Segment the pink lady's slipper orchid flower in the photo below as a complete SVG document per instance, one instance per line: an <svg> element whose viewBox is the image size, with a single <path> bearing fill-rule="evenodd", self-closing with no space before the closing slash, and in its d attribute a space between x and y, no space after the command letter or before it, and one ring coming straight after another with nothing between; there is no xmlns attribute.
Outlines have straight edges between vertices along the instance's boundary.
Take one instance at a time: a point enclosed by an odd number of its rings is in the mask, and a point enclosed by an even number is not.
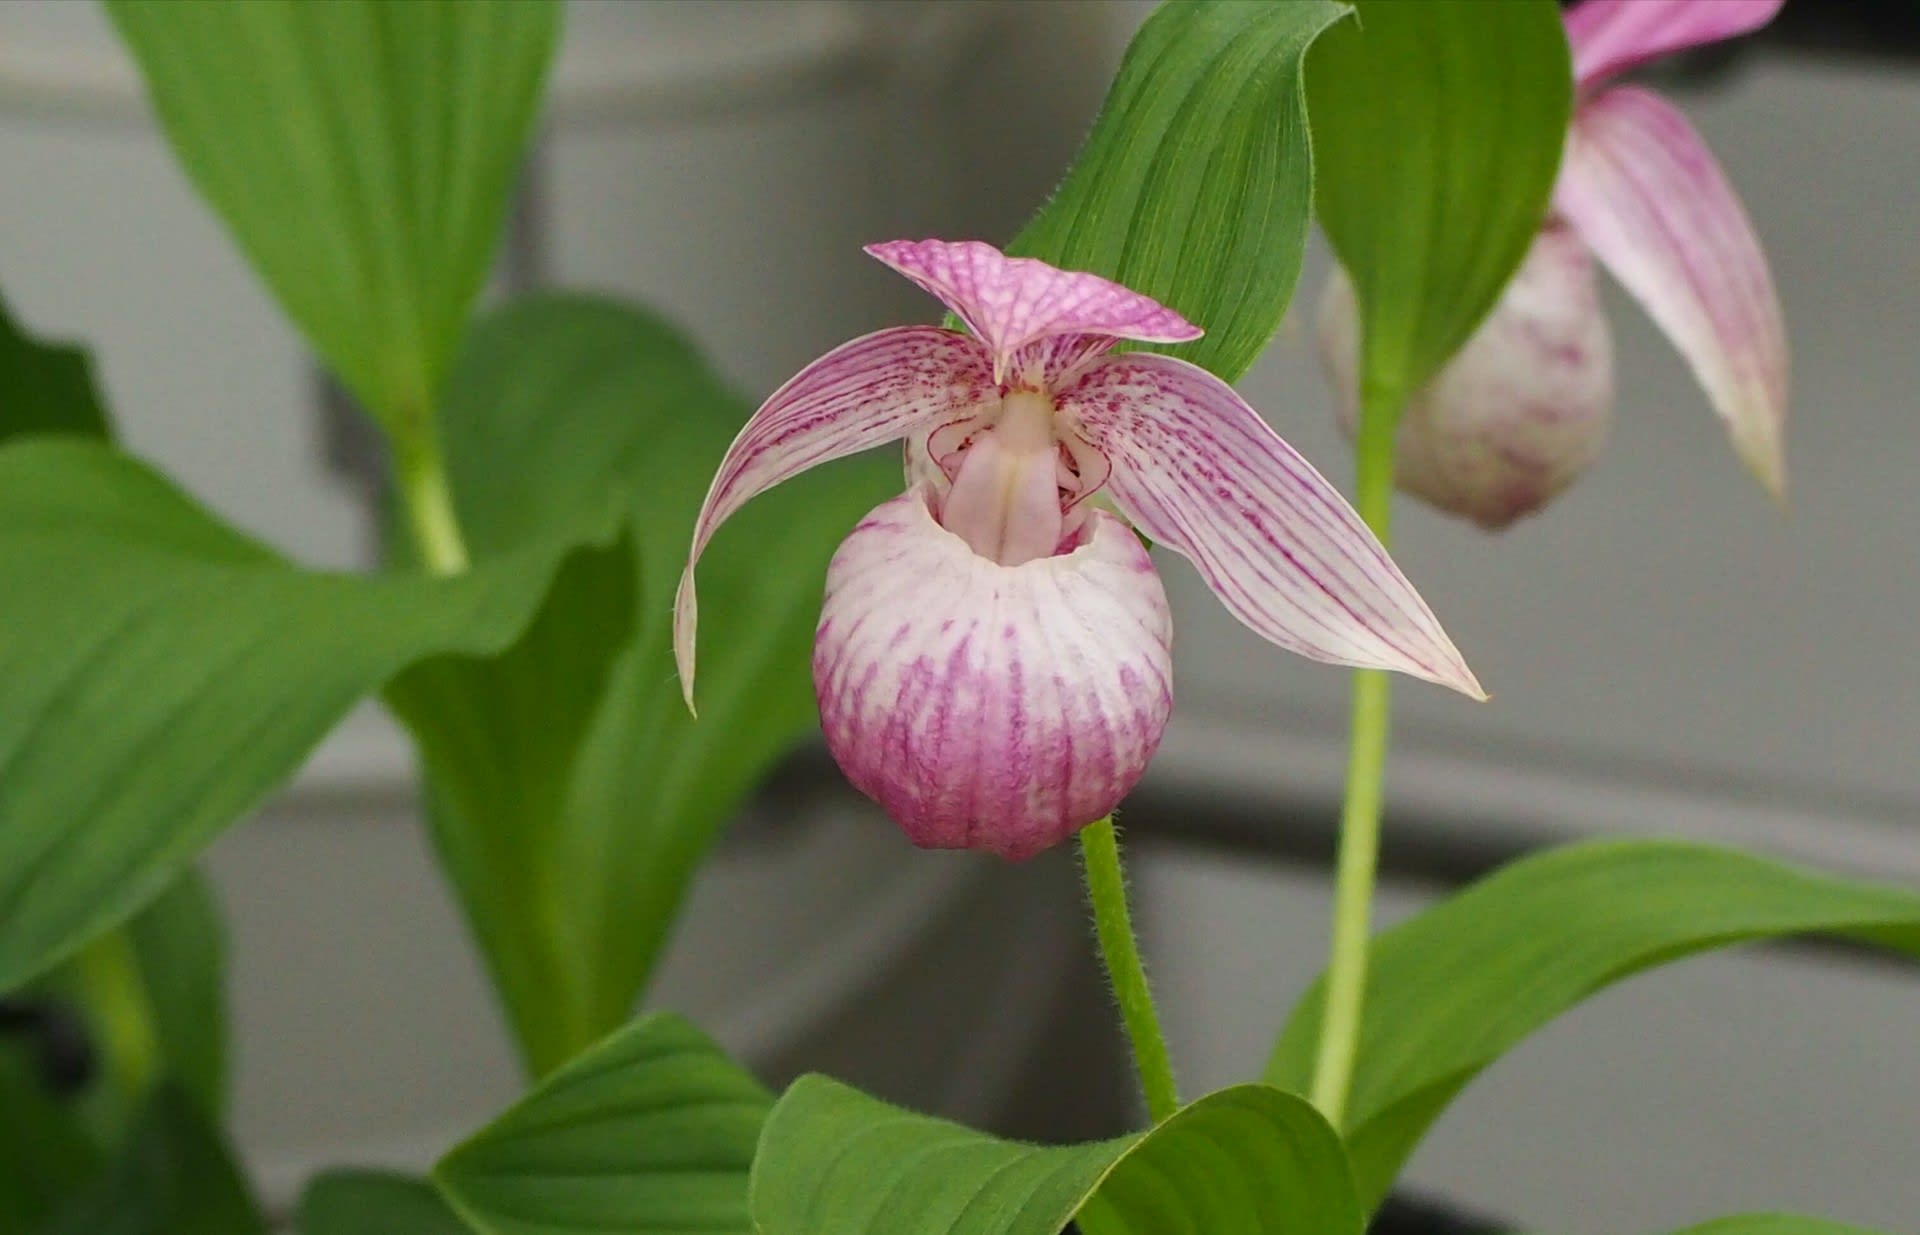
<svg viewBox="0 0 1920 1235"><path fill-rule="evenodd" d="M1284 648L1324 662L1395 669L1485 697L1428 608L1342 497L1220 380L1188 362L1148 353L1112 354L1118 341L1182 342L1202 333L1170 309L1105 279L1003 254L985 243L928 241L879 244L866 251L940 299L972 333L919 325L885 330L845 343L799 372L756 412L725 455L702 509L675 607L675 652L690 707L694 685L695 563L717 527L755 495L819 463L899 439L907 441L908 491L871 512L839 547L828 572L812 667L827 745L853 784L879 802L916 844L1028 857L1114 810L1154 754L1171 708L1170 620L1165 595L1145 547L1107 501L1145 534L1192 559L1219 598L1245 625Z"/></svg>
<svg viewBox="0 0 1920 1235"><path fill-rule="evenodd" d="M1783 495L1787 354L1780 310L1766 261L1748 218L1703 141L1678 111L1648 89L1609 85L1619 75L1661 55L1751 32L1770 21L1785 0L1585 0L1565 14L1576 80L1576 106L1550 219L1492 313L1449 365L1408 404L1398 433L1398 470L1402 487L1442 509L1496 530L1541 507L1573 481L1597 455L1606 434L1613 396L1611 343L1597 294L1592 259L1597 257L1639 302L1689 363L1746 465L1775 497ZM1320 306L1320 348L1350 433L1354 422L1358 340L1353 290L1343 275L1331 281Z"/></svg>

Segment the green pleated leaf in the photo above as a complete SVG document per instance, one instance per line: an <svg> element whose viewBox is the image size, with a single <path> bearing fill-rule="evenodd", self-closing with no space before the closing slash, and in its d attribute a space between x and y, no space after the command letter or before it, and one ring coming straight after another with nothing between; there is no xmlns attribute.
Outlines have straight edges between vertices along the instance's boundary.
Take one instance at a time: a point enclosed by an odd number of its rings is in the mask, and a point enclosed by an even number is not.
<svg viewBox="0 0 1920 1235"><path fill-rule="evenodd" d="M495 652L519 634L552 574L557 551L536 546L450 581L410 576L353 576L302 571L221 523L152 471L105 446L39 438L0 449L0 677L8 686L0 705L0 990L12 989L149 902L182 873L208 841L289 775L351 705L409 663L436 652Z"/></svg>
<svg viewBox="0 0 1920 1235"><path fill-rule="evenodd" d="M264 1235L267 1227L221 1138L193 1101L165 1087L157 1091L127 1142L99 1178L61 1210L40 1235Z"/></svg>
<svg viewBox="0 0 1920 1235"><path fill-rule="evenodd" d="M90 356L78 346L45 343L30 336L13 320L4 303L0 303L0 445L19 437L41 434L59 434L98 438L110 437L108 419L96 390Z"/></svg>
<svg viewBox="0 0 1920 1235"><path fill-rule="evenodd" d="M614 301L560 295L523 301L481 323L449 388L445 438L460 514L478 561L548 538L567 539L610 517L627 526L624 542L573 561L521 642L495 659L444 658L409 671L388 694L425 753L436 835L500 985L532 1073L539 1075L625 1022L653 967L697 862L772 762L818 724L810 683L810 648L828 557L856 520L901 486L898 455L887 451L802 476L757 500L724 528L701 564L703 709L697 724L682 703L669 649L672 596L700 501L723 452L749 410L675 329Z"/></svg>
<svg viewBox="0 0 1920 1235"><path fill-rule="evenodd" d="M895 1108L827 1078L812 1075L795 1083L777 1104L762 1136L750 1189L755 1230L766 1235L1056 1235L1070 1219L1089 1235L1360 1235L1362 1217L1339 1140L1308 1103L1268 1086L1246 1085L1222 1090L1191 1104L1148 1133L1085 1145L1044 1147L1004 1141L961 1126Z"/></svg>
<svg viewBox="0 0 1920 1235"><path fill-rule="evenodd" d="M1359 0L1357 16L1316 42L1307 68L1318 218L1357 292L1361 317L1363 386L1395 411L1466 341L1517 268L1544 218L1571 112L1571 71L1558 8L1551 0L1510 0L1491 7L1482 0Z"/></svg>
<svg viewBox="0 0 1920 1235"><path fill-rule="evenodd" d="M1813 874L1730 850L1677 842L1634 840L1581 845L1522 860L1380 935L1373 944L1351 1100L1348 1144L1363 1199L1377 1204L1427 1128L1469 1080L1536 1029L1602 988L1645 969L1713 948L1773 937L1819 933L1837 935L1920 955L1920 894ZM1266 1072L1268 1081L1301 1092L1310 1082L1324 991L1318 982L1289 1017Z"/></svg>
<svg viewBox="0 0 1920 1235"><path fill-rule="evenodd" d="M757 1138L772 1103L771 1095L694 1027L676 1016L654 1015L636 1021L565 1065L438 1165L433 1175L445 1196L472 1228L487 1235L664 1235L698 1231L718 1235L748 1235L747 1175Z"/></svg>
<svg viewBox="0 0 1920 1235"><path fill-rule="evenodd" d="M1318 0L1273 4L1227 0L1191 0L1163 5L1136 34L1091 133L1058 191L1008 250L1107 276L1170 305L1208 332L1200 341L1166 349L1233 381L1249 367L1282 320L1298 275L1312 204L1313 171L1302 82L1302 63L1316 36L1348 10L1345 5Z"/></svg>
<svg viewBox="0 0 1920 1235"><path fill-rule="evenodd" d="M182 163L294 321L347 386L387 424L430 411L495 251L510 190L534 116L558 31L558 7L544 0L406 0L247 0L111 0L109 11L145 76L154 107Z"/></svg>
<svg viewBox="0 0 1920 1235"><path fill-rule="evenodd" d="M303 1191L293 1226L298 1235L471 1235L472 1228L455 1215L431 1184L426 1181L389 1172L362 1170L336 1170L314 1178Z"/></svg>

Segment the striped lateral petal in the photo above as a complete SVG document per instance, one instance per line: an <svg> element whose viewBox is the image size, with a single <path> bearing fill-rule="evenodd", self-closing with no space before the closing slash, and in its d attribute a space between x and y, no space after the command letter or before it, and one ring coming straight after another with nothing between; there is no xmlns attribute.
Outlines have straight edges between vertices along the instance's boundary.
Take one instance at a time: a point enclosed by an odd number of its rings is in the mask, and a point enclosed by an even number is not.
<svg viewBox="0 0 1920 1235"><path fill-rule="evenodd" d="M1770 492L1780 497L1785 485L1784 428L1788 390L1788 357L1781 311L1766 259L1747 215L1703 141L1677 109L1647 90L1620 86L1583 105L1577 113L1554 203L1603 263L1644 308L1688 362L1729 431L1737 453Z"/></svg>
<svg viewBox="0 0 1920 1235"><path fill-rule="evenodd" d="M848 342L814 361L772 395L743 428L724 456L696 522L692 548L675 597L674 652L687 706L693 702L697 606L694 567L716 529L755 496L814 466L900 439L919 428L961 416L982 403L998 397L985 350L974 339L930 325L883 330Z"/></svg>
<svg viewBox="0 0 1920 1235"><path fill-rule="evenodd" d="M1148 353L1104 359L1059 398L1060 410L1107 459L1112 470L1106 491L1143 533L1190 558L1223 604L1249 628L1282 648L1322 662L1402 671L1482 699L1486 695L1423 600L1345 499L1219 378L1184 361Z"/></svg>
<svg viewBox="0 0 1920 1235"><path fill-rule="evenodd" d="M903 495L880 506L850 534L832 561L815 647L814 674L826 744L852 783L878 803L922 847L984 849L1013 860L1032 856L1113 810L1146 769L1171 710L1170 618L1163 590L1144 546L1122 522L1103 512L1090 511L1066 551L1007 567L979 555L936 522L925 492Z"/></svg>

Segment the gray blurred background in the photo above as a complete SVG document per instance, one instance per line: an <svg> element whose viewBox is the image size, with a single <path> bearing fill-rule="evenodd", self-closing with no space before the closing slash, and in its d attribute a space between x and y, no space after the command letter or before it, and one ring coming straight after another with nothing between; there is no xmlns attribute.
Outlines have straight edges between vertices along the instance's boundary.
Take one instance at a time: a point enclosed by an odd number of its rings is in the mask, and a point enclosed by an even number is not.
<svg viewBox="0 0 1920 1235"><path fill-rule="evenodd" d="M1598 469L1545 514L1496 539L1406 505L1396 552L1497 698L1479 707L1430 687L1404 686L1391 791L1387 917L1409 913L1464 875L1531 845L1606 832L1677 833L1741 843L1851 871L1920 884L1920 568L1912 545L1920 524L1920 242L1910 201L1920 178L1920 74L1894 60L1763 48L1675 92L1736 182L1772 256L1794 350L1790 513L1782 516L1740 470L1685 367L1622 296L1610 296L1620 364L1617 430ZM858 250L893 235L1008 238L1063 172L1145 3L813 0L622 4L572 0L569 33L498 281L600 288L644 300L689 325L742 388L757 397L833 342L934 310ZM1536 1228L1623 1233L1774 1206L1910 1230L1920 1209L1920 974L1846 955L1775 949L1695 961L1612 992L1538 1036L1469 1091L1414 1161L1410 1181ZM654 1002L688 1011L771 1077L826 1066L915 1104L1007 1128L1065 1136L1109 1126L1124 1088L1066 854L1013 869L967 855L922 855L804 759L706 871ZM291 331L174 166L99 12L77 0L0 4L0 285L32 330L89 341L129 441L229 517L311 564L356 568L371 561L377 467ZM229 834L211 858L233 931L240 1146L276 1202L317 1166L348 1162L420 1166L511 1098L519 1084L489 996L416 827L407 754L389 722L371 709L355 716L258 820ZM1273 651L1232 623L1182 562L1167 560L1178 633L1179 711L1131 821L1151 961L1189 1090L1248 1078L1323 949L1331 820L1343 765L1344 675ZM1281 432L1333 477L1349 468L1302 326L1292 318L1241 389ZM1310 306L1327 268L1316 245L1300 286Z"/></svg>

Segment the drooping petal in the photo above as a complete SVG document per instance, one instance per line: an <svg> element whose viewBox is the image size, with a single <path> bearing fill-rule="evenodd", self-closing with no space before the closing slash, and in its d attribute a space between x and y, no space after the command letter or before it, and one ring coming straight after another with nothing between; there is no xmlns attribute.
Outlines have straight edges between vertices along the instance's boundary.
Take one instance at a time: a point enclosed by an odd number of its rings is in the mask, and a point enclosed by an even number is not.
<svg viewBox="0 0 1920 1235"><path fill-rule="evenodd" d="M888 241L867 247L866 251L942 301L986 344L994 358L996 374L1004 374L1007 365L1022 348L1057 335L1089 335L1163 344L1197 339L1204 332L1153 299L1090 273L1063 271L1037 259L1009 257L984 241Z"/></svg>
<svg viewBox="0 0 1920 1235"><path fill-rule="evenodd" d="M1157 747L1171 708L1170 620L1163 590L1146 551L1125 524L1103 512L1089 512L1074 549L1009 568L980 557L935 521L924 493L910 493L881 505L856 528L832 560L815 648L814 677L828 747L853 784L879 802L915 843L924 847L984 849L1014 860L1036 854L1111 811L1134 785Z"/></svg>
<svg viewBox="0 0 1920 1235"><path fill-rule="evenodd" d="M1776 498L1785 489L1784 426L1788 393L1787 350L1780 308L1764 253L1738 198L1697 133L1676 109L1649 91L1621 86L1584 105L1577 113L1554 204L1686 358L1730 433L1737 453Z"/></svg>
<svg viewBox="0 0 1920 1235"><path fill-rule="evenodd" d="M692 708L697 611L693 569L716 529L756 495L816 465L903 438L917 428L962 414L981 402L998 397L985 350L977 340L934 326L886 329L845 343L812 363L774 393L741 430L720 464L697 519L690 554L676 593L674 624L675 659L687 704Z"/></svg>
<svg viewBox="0 0 1920 1235"><path fill-rule="evenodd" d="M1565 14L1565 25L1572 53L1577 89L1585 94L1605 80L1655 58L1695 46L1721 41L1756 30L1771 22L1786 0L1584 0Z"/></svg>
<svg viewBox="0 0 1920 1235"><path fill-rule="evenodd" d="M1542 231L1495 306L1464 347L1407 403L1396 436L1396 480L1400 488L1449 513L1467 517L1488 530L1497 530L1542 507L1581 474L1600 453L1611 416L1613 377L1611 338L1599 300L1593 260L1583 241L1565 222L1551 222ZM1318 317L1320 356L1332 384L1343 430L1354 437L1358 412L1358 313L1351 282L1337 269L1324 292Z"/></svg>
<svg viewBox="0 0 1920 1235"><path fill-rule="evenodd" d="M1248 627L1279 646L1319 661L1403 671L1477 697L1486 696L1429 609L1345 499L1223 382L1203 369L1165 355L1131 354L1104 360L1057 400L1062 411L1112 464L1107 493L1146 535L1189 557L1226 607Z"/></svg>

